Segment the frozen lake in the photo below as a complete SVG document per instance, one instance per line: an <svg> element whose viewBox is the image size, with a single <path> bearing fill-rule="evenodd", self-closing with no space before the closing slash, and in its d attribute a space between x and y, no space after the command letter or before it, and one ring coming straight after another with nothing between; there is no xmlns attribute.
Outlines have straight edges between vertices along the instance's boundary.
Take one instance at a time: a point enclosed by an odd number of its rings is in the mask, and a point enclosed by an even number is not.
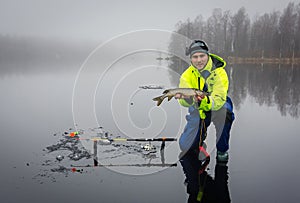
<svg viewBox="0 0 300 203"><path fill-rule="evenodd" d="M132 138L144 137L148 138L164 136L178 138L184 126L186 109L180 107L175 100L164 101L161 107L156 107L152 98L161 94L163 90L159 89L151 90L140 89L139 85L158 84L168 88L176 85L172 82L178 80L178 75L166 69L164 64L157 64L155 53L148 52L146 56L152 58L156 63L144 63L142 55L134 54L114 63L101 79L103 71L87 73L99 78L89 98L84 94L86 86L75 86L75 99L72 113L72 98L77 70L65 68L47 68L43 71L29 70L25 72L0 72L1 109L0 164L1 199L5 202L68 202L96 201L101 202L186 202L188 195L184 184L185 176L178 160L178 143L167 144L165 154L165 162L178 163L176 167L165 168L153 167L109 167L83 168L83 173L60 173L48 171L46 177L39 176L46 170L63 165L70 168L70 164L66 159L61 163L55 161L55 155L42 150L48 146L57 143L63 132L78 128L86 130L100 126L114 136L128 136ZM300 139L299 135L300 67L272 65L228 65L227 70L231 81L230 94L234 102L236 119L232 128L230 144L230 159L226 169L229 176L227 185L232 202L298 202L300 195L298 191L300 178L299 147ZM114 163L148 163L149 159L134 154L129 157L121 150L120 155L114 150L115 155L125 157L121 159L102 160L105 164ZM208 140L212 158L207 170L209 177L215 178L215 158L213 127L211 127ZM150 163L160 163L161 159L157 157ZM51 166L43 166L46 160L51 160ZM94 85L88 83L77 81L81 85ZM92 158L84 162L93 164ZM90 147L88 143L82 145Z"/></svg>

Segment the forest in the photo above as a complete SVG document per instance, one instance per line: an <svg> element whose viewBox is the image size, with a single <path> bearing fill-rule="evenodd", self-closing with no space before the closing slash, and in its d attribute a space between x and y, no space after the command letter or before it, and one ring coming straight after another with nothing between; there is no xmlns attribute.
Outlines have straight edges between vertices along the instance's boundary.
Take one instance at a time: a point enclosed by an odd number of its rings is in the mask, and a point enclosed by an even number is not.
<svg viewBox="0 0 300 203"><path fill-rule="evenodd" d="M289 2L287 6L280 11L275 11L263 14L250 18L247 12L246 8L242 7L234 13L228 9L224 11L220 8L215 8L210 16L206 20L200 13L193 21L189 18L176 24L173 32L186 37L189 41L181 41L177 38L172 36L169 45L169 53L173 53L184 52L185 47L189 45L191 39L202 39L208 44L211 53L217 54L224 58L230 63L249 63L300 64L300 3ZM67 67L74 66L78 67L95 47L95 43L87 40L78 42L79 41L62 40L23 36L13 36L1 33L0 36L0 60L1 72L9 72L20 71L25 72L33 67L39 67L38 70L45 66L53 68L56 67ZM169 57L170 68L180 73L187 66L186 62L174 55Z"/></svg>
<svg viewBox="0 0 300 203"><path fill-rule="evenodd" d="M242 7L235 14L228 10L224 11L220 8L214 9L210 17L206 20L200 13L194 20L188 19L177 23L175 32L187 37L189 39L202 39L207 43L212 53L218 54L231 61L237 62L240 58L247 62L255 60L266 59L261 62L294 62L299 63L300 51L300 3L296 4L291 2L281 11L275 11L255 16L252 21L247 13L246 8ZM173 37L169 46L170 51L183 47L188 46L188 42L179 42ZM179 65L177 61L173 58L173 62Z"/></svg>

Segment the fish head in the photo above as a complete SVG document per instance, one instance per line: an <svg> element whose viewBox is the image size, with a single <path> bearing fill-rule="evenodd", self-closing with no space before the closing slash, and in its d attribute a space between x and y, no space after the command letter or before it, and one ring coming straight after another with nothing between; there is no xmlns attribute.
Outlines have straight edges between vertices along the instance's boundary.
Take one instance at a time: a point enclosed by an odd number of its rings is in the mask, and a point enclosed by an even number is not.
<svg viewBox="0 0 300 203"><path fill-rule="evenodd" d="M208 94L206 92L199 90L195 90L196 95L199 96L205 96Z"/></svg>

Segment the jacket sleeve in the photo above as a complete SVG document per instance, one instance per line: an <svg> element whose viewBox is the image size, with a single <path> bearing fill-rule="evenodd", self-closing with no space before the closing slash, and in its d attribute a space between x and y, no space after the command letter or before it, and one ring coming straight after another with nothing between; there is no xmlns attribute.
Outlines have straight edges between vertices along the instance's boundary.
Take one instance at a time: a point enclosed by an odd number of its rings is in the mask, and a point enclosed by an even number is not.
<svg viewBox="0 0 300 203"><path fill-rule="evenodd" d="M200 105L199 108L200 109L205 110L203 111L216 110L214 111L221 109L224 104L225 104L228 90L229 80L228 82L228 77L226 72L223 68L219 68L219 69L215 71L214 81L212 84L212 91L210 96L208 97L210 98L204 97L206 98L202 100Z"/></svg>

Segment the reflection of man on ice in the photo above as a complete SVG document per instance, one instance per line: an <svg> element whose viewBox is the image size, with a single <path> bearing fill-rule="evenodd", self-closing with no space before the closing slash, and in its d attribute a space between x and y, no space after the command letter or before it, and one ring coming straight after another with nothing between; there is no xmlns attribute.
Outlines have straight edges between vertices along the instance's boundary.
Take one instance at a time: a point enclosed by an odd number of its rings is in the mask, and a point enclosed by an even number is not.
<svg viewBox="0 0 300 203"><path fill-rule="evenodd" d="M198 162L198 157L195 153L191 152L187 152L180 160L184 172L186 177L185 183L187 188L187 192L189 195L188 199L188 203L199 202L205 203L206 202L227 203L231 201L228 186L228 167L226 164L218 162L215 167L215 177L213 178L209 175L205 169L209 162L207 159L204 163Z"/></svg>
<svg viewBox="0 0 300 203"><path fill-rule="evenodd" d="M224 67L226 66L226 62L220 57L214 54L209 53L207 45L202 40L194 40L187 50L186 54L190 56L191 64L184 72L181 76L179 87L182 88L196 88L200 90L208 92L210 96L200 97L186 97L180 94L175 95L181 105L189 108L189 115L186 116L187 122L184 131L181 136L179 142L180 147L183 152L192 151L198 153L200 149L199 158L202 159L201 154L205 157L209 156L206 152L203 143L206 137L207 129L212 120L216 128L216 136L217 140L216 144L217 150L217 161L228 162L228 155L230 131L233 120L234 120L233 107L231 100L227 95L229 84L228 77Z"/></svg>

